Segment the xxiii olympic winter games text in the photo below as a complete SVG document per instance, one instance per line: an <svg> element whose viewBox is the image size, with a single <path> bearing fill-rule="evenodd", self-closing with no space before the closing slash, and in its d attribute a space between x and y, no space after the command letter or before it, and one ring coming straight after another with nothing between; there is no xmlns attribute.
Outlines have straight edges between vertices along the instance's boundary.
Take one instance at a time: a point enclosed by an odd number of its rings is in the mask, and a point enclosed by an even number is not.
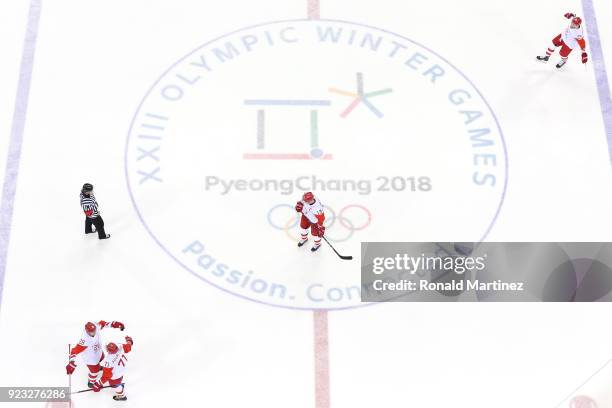
<svg viewBox="0 0 612 408"><path fill-rule="evenodd" d="M295 309L339 309L361 306L358 294L363 292L353 264L338 265L327 250L312 258L297 250L296 213L288 198L309 190L319 195L330 217L325 235L331 242L342 242L342 251L355 252L363 239L382 240L410 236L420 240L439 230L471 240L483 240L495 224L506 192L507 157L501 129L493 111L474 83L449 61L421 43L380 28L343 21L292 20L253 25L206 42L171 65L154 82L139 105L132 122L126 147L126 175L133 204L148 233L161 249L185 271L219 289L251 301Z"/></svg>

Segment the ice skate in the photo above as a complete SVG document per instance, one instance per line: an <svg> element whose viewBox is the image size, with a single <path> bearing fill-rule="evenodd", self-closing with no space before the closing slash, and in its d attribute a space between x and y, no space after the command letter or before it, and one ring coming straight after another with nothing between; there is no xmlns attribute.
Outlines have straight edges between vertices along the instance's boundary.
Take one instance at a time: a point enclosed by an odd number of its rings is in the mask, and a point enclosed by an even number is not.
<svg viewBox="0 0 612 408"><path fill-rule="evenodd" d="M544 56L538 56L536 57L538 61L540 61L544 63L548 62L548 61L550 57L551 56L546 55Z"/></svg>
<svg viewBox="0 0 612 408"><path fill-rule="evenodd" d="M313 252L316 252L320 247L322 245L318 244L320 245L316 245L311 248L312 253Z"/></svg>
<svg viewBox="0 0 612 408"><path fill-rule="evenodd" d="M114 395L113 398L115 401L126 401L127 399L128 398L124 395L125 396L120 396Z"/></svg>
<svg viewBox="0 0 612 408"><path fill-rule="evenodd" d="M562 59L556 64L556 68L560 69L561 68L566 64L567 60L566 59Z"/></svg>
<svg viewBox="0 0 612 408"><path fill-rule="evenodd" d="M297 245L299 247L303 247L301 246L305 245L308 240L309 239L305 239L300 241L299 241Z"/></svg>

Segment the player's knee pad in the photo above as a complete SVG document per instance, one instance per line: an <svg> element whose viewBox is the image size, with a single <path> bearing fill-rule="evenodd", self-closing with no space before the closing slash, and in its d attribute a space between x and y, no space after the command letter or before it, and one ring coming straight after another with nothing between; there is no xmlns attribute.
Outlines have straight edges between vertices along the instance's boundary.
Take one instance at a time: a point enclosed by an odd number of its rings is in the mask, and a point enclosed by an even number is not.
<svg viewBox="0 0 612 408"><path fill-rule="evenodd" d="M101 367L98 363L98 365L89 365L87 366L91 374L96 374L101 371Z"/></svg>

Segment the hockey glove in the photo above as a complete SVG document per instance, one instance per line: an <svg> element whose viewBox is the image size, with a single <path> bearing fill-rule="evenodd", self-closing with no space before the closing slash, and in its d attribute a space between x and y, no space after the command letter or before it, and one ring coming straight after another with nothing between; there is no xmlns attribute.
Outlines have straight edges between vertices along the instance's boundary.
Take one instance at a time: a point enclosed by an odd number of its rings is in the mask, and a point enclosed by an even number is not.
<svg viewBox="0 0 612 408"><path fill-rule="evenodd" d="M300 200L298 203L297 201L295 208L296 212L300 213L301 211L302 213L303 208L303 204Z"/></svg>
<svg viewBox="0 0 612 408"><path fill-rule="evenodd" d="M584 51L583 50L581 57L582 55L582 63L585 64L586 64L588 60L588 56L586 52Z"/></svg>
<svg viewBox="0 0 612 408"><path fill-rule="evenodd" d="M125 327L123 323L117 321L113 321L111 324L111 327L114 328L119 328L122 332L125 328Z"/></svg>
<svg viewBox="0 0 612 408"><path fill-rule="evenodd" d="M102 388L102 383L98 380L93 383L92 391L93 390L95 392L100 392L100 391Z"/></svg>
<svg viewBox="0 0 612 408"><path fill-rule="evenodd" d="M70 375L75 371L76 365L74 361L70 361L68 365L66 367L67 375Z"/></svg>
<svg viewBox="0 0 612 408"><path fill-rule="evenodd" d="M325 233L325 227L323 226L318 226L318 231L319 237L323 237Z"/></svg>
<svg viewBox="0 0 612 408"><path fill-rule="evenodd" d="M570 19L576 16L575 15L574 13L567 13L564 15L566 19Z"/></svg>
<svg viewBox="0 0 612 408"><path fill-rule="evenodd" d="M133 345L133 341L131 337L129 336L125 336L126 343L131 344L129 345Z"/></svg>

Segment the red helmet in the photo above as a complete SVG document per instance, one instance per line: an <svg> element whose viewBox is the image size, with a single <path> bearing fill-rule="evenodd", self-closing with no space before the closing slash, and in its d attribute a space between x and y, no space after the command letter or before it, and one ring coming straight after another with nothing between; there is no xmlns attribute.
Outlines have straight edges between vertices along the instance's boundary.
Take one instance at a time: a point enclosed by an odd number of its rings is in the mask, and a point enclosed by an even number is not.
<svg viewBox="0 0 612 408"><path fill-rule="evenodd" d="M85 325L85 330L88 334L93 333L95 334L96 330L96 326L95 324L91 322L87 322Z"/></svg>
<svg viewBox="0 0 612 408"><path fill-rule="evenodd" d="M119 349L117 345L116 344L111 342L107 344L106 349L109 354L115 354L117 353Z"/></svg>
<svg viewBox="0 0 612 408"><path fill-rule="evenodd" d="M311 192L306 192L305 194L304 192L302 199L306 202L310 202L314 200L314 194Z"/></svg>
<svg viewBox="0 0 612 408"><path fill-rule="evenodd" d="M582 20L581 18L576 16L577 17L575 17L571 20L572 24L576 25L581 26Z"/></svg>

